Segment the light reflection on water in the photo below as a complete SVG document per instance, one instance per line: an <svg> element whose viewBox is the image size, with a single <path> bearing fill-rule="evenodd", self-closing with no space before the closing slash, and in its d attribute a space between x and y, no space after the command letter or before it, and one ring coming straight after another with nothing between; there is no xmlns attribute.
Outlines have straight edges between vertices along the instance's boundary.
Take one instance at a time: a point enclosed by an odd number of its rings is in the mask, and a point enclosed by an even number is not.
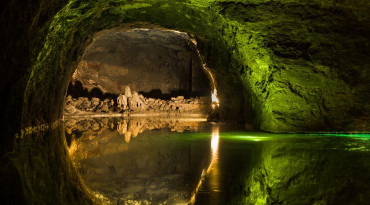
<svg viewBox="0 0 370 205"><path fill-rule="evenodd" d="M219 181L217 164L218 156L219 136L219 126L217 125L213 125L212 128L211 149L211 158L210 163L207 169L203 169L201 177L199 181L199 182L195 188L195 190L191 198L190 199L188 204L194 204L196 199L196 195L198 194L199 190L203 183L206 179L207 176L211 182L213 188L216 190L218 189L218 179Z"/></svg>
<svg viewBox="0 0 370 205"><path fill-rule="evenodd" d="M369 139L366 135L351 137L346 136L296 135L242 132L225 126L195 120L163 119L95 119L88 121L66 122L66 134L69 138L70 154L87 186L96 193L102 196L112 203L143 204L157 204L161 203L174 204L270 204L276 203L297 204L363 204L369 200L370 188L366 182L370 180Z"/></svg>
<svg viewBox="0 0 370 205"><path fill-rule="evenodd" d="M211 191L218 191L220 190L219 183L219 175L218 158L219 138L219 126L215 125L214 127L213 125L212 134L211 144L212 156L211 163L210 167L211 167L209 179L211 186L213 190Z"/></svg>

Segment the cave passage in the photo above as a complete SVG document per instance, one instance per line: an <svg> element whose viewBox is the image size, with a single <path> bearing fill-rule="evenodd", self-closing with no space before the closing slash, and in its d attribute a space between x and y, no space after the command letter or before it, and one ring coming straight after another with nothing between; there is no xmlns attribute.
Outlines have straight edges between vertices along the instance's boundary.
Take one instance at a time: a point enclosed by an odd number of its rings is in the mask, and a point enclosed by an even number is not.
<svg viewBox="0 0 370 205"><path fill-rule="evenodd" d="M0 3L0 32L2 43L0 58L0 133L0 204L201 204L292 204L313 205L369 204L370 198L370 50L370 5L368 0L164 0L40 0L24 2L13 0Z"/></svg>
<svg viewBox="0 0 370 205"><path fill-rule="evenodd" d="M90 113L127 113L138 112L151 114L160 112L165 113L193 113L206 114L209 110L211 100L218 99L212 90L212 99L210 86L214 88L214 79L209 70L205 68L194 43L186 33L172 30L139 28L132 29L114 29L100 32L94 40L86 49L73 75L68 88L65 110L66 115L80 115Z"/></svg>

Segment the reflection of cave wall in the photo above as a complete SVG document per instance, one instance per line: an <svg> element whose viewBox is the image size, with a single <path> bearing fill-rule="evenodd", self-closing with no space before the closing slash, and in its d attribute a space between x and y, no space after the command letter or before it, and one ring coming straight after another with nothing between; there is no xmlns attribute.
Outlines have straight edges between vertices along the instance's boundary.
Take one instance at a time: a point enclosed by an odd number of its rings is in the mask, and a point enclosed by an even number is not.
<svg viewBox="0 0 370 205"><path fill-rule="evenodd" d="M247 204L344 204L366 204L369 198L370 194L368 183L369 179L368 170L370 164L368 160L365 160L364 155L368 143L364 141L348 138L350 139L341 139L337 141L333 140L327 143L322 140L318 143L297 141L285 142L273 142L265 144L262 153L260 163L254 168L245 182L247 185L245 189L246 196L242 201ZM342 147L337 145L341 143ZM329 148L336 147L336 149Z"/></svg>
<svg viewBox="0 0 370 205"><path fill-rule="evenodd" d="M199 58L196 52L188 45L190 41L189 37L184 33L178 33L171 31L164 31L152 29L132 29L134 30L111 32L105 33L98 37L86 50L83 58L73 76L72 84L79 80L84 87L91 91L94 88L98 88L105 93L119 94L124 92L125 87L129 85L133 90L153 95L162 93L176 95L187 95L191 93L195 95L206 95L210 93L209 82L204 72ZM75 89L70 89L70 94L81 94Z"/></svg>
<svg viewBox="0 0 370 205"><path fill-rule="evenodd" d="M219 199L225 204L264 204L273 205L335 205L339 204L348 205L366 204L370 200L369 175L370 162L369 157L369 143L365 136L353 137L320 136L316 138L312 136L299 135L250 133L246 136L220 133L231 138L221 138L219 164L223 164L219 168L219 181L226 197ZM205 202L195 204L210 204L215 199L207 196L198 195L199 199Z"/></svg>
<svg viewBox="0 0 370 205"><path fill-rule="evenodd" d="M192 140L185 144L183 140L186 134L169 135L170 131L182 132L186 130L196 131L203 130L208 130L204 122L188 121L179 121L175 119L162 119L132 118L128 119L110 118L97 118L93 119L67 119L66 124L67 137L72 137L68 140L70 145L69 152L87 186L93 191L97 192L116 204L152 204L186 204L199 181L203 170L209 165L210 156L209 135L204 135L207 140L201 141Z"/></svg>

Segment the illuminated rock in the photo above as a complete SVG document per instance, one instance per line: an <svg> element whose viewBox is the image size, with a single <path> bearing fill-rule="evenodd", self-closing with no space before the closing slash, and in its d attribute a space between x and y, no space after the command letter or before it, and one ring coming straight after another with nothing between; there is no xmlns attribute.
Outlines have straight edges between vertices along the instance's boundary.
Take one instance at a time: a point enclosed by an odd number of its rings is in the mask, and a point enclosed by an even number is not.
<svg viewBox="0 0 370 205"><path fill-rule="evenodd" d="M145 105L143 101L139 96L137 92L134 91L131 96L132 97L128 97L128 102L129 108L133 111L144 111L146 106Z"/></svg>
<svg viewBox="0 0 370 205"><path fill-rule="evenodd" d="M127 98L131 97L132 93L131 95L131 90L129 86L126 86L125 89L125 93L124 94Z"/></svg>
<svg viewBox="0 0 370 205"><path fill-rule="evenodd" d="M77 113L76 112L77 110L73 105L69 104L67 105L66 105L64 109L66 113L71 114Z"/></svg>
<svg viewBox="0 0 370 205"><path fill-rule="evenodd" d="M102 107L101 110L103 112L109 112L109 109L108 102L104 102Z"/></svg>
<svg viewBox="0 0 370 205"><path fill-rule="evenodd" d="M97 105L98 107L100 103L100 99L95 97L93 97L91 101L91 107L90 107L92 112L93 111L97 108Z"/></svg>
<svg viewBox="0 0 370 205"><path fill-rule="evenodd" d="M124 95L120 94L117 99L117 107L122 109L125 110L127 109L127 105L128 105L127 101L127 97Z"/></svg>

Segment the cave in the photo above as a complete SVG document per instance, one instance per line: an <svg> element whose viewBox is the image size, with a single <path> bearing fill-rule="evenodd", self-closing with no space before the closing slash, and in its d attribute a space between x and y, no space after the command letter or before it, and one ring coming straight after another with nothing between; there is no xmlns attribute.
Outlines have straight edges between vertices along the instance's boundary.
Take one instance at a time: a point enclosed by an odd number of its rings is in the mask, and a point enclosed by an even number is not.
<svg viewBox="0 0 370 205"><path fill-rule="evenodd" d="M1 204L338 204L367 204L370 199L370 155L370 6L367 0L273 0L181 0L177 1L161 0L48 0L20 1L1 2L0 35L2 40L1 59L1 108L0 178Z"/></svg>
<svg viewBox="0 0 370 205"><path fill-rule="evenodd" d="M213 88L212 74L205 66L196 47L196 39L190 39L186 33L162 28L142 28L127 29L119 28L102 31L95 35L93 42L87 47L73 74L68 87L65 109L65 115L109 115L121 113L125 115L132 115L140 113L168 115L180 114L207 115L211 102L211 87Z"/></svg>

